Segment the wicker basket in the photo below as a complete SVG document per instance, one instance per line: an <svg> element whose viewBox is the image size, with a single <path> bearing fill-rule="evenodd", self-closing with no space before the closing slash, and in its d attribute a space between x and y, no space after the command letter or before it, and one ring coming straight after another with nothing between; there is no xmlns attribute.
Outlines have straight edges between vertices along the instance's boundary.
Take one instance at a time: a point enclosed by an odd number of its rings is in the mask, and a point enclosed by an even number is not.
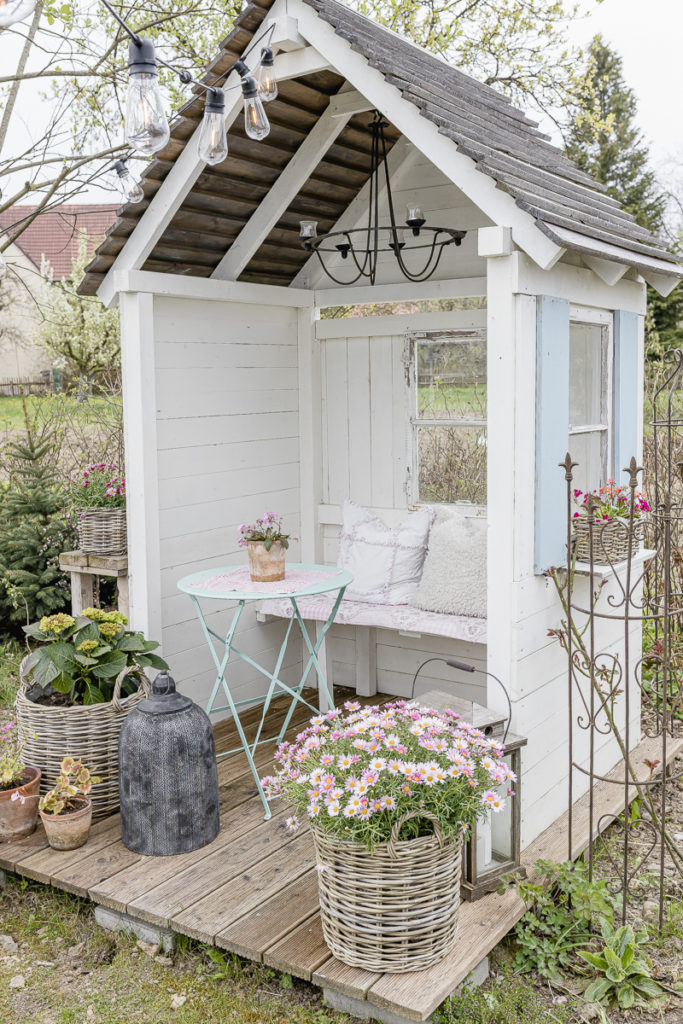
<svg viewBox="0 0 683 1024"><path fill-rule="evenodd" d="M127 553L126 508L107 509L99 508L82 508L77 511L77 526L80 550L92 554L122 555Z"/></svg>
<svg viewBox="0 0 683 1024"><path fill-rule="evenodd" d="M629 524L627 520L614 519L607 521L595 521L592 528L593 552L593 564L613 564L626 560L629 556ZM574 554L579 561L591 562L591 541L589 520L586 515L573 520ZM632 540L634 552L639 545L635 533Z"/></svg>
<svg viewBox="0 0 683 1024"><path fill-rule="evenodd" d="M335 839L316 828L312 829L317 853L320 907L324 938L333 955L346 964L371 971L397 973L419 970L437 963L455 947L460 897L461 843L445 840L439 824L431 814L415 811L404 815L394 824L390 840L382 844L371 854L360 844ZM401 825L411 817L429 818L434 824L434 834L409 840L398 840Z"/></svg>
<svg viewBox="0 0 683 1024"><path fill-rule="evenodd" d="M111 702L86 706L54 707L38 704L26 698L26 691L30 686L24 660L20 670L20 685L15 704L17 724L22 734L27 738L23 756L27 763L40 768L42 772L41 793L47 792L56 782L63 757L69 755L82 760L102 781L94 786L91 794L94 808L93 819L98 820L115 813L119 806L118 755L118 744L121 725L132 709L149 694L150 688L148 679L144 676L136 693L121 699L121 686L126 675L131 673L132 669L127 669L117 677Z"/></svg>

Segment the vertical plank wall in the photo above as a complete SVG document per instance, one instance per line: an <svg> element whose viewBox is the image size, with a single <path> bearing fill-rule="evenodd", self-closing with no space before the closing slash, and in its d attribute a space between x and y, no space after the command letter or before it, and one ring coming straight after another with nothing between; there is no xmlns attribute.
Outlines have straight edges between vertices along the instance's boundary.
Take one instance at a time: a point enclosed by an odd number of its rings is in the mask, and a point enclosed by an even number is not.
<svg viewBox="0 0 683 1024"><path fill-rule="evenodd" d="M200 702L206 701L216 676L190 598L175 589L179 577L210 567L246 562L246 555L237 545L239 524L272 510L283 514L292 534L299 535L299 483L297 313L295 308L156 297L155 302L155 334L162 627L163 653L183 690ZM246 609L240 624L238 646L260 663L273 666L285 627L282 623L256 624L254 610ZM231 675L234 696L241 699L265 693L267 681L243 662L236 662ZM300 677L301 656L300 643L291 643L281 676L288 681ZM224 606L216 602L202 602L211 611L207 620L212 628L225 632L228 620ZM296 543L290 551L293 561L299 556Z"/></svg>
<svg viewBox="0 0 683 1024"><path fill-rule="evenodd" d="M409 512L409 468L412 464L409 393L404 356L406 333L412 331L484 326L485 310L469 310L446 313L355 317L336 320L320 320L316 325L316 337L320 350L321 436L322 442L321 501L337 522L323 524L320 557L326 564L337 562L340 508L346 498L373 510L391 526ZM416 668L431 656L456 657L485 669L486 645L424 635L410 637L391 630L376 630L378 690L408 697ZM438 685L485 704L486 687L482 677L460 674L443 664L433 663L420 674L416 694ZM332 628L329 643L335 684L355 684L355 627L339 625Z"/></svg>

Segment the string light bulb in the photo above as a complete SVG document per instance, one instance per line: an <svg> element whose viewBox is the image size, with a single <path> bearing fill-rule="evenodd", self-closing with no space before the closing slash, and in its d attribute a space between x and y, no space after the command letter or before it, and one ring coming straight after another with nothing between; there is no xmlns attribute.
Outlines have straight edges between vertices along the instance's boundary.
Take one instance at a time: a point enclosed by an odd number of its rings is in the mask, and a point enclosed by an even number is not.
<svg viewBox="0 0 683 1024"><path fill-rule="evenodd" d="M117 173L121 190L126 200L131 203L140 203L144 198L144 192L139 182L135 180L128 167L126 160L122 159L115 162L113 168Z"/></svg>
<svg viewBox="0 0 683 1024"><path fill-rule="evenodd" d="M271 47L267 46L262 48L261 52L260 65L255 75L260 97L263 103L270 102L276 99L278 94L278 87L274 72L274 54Z"/></svg>
<svg viewBox="0 0 683 1024"><path fill-rule="evenodd" d="M205 102L205 109L198 142L198 150L200 158L209 165L215 165L221 163L228 155L228 146L225 122L225 94L222 88L213 87L208 90Z"/></svg>
<svg viewBox="0 0 683 1024"><path fill-rule="evenodd" d="M33 13L36 6L37 0L0 0L0 27L4 28L23 20Z"/></svg>
<svg viewBox="0 0 683 1024"><path fill-rule="evenodd" d="M125 121L125 137L131 148L144 155L150 155L164 149L170 138L170 130L164 110L158 79L157 63L153 43L147 39L132 39L129 48L129 80Z"/></svg>
<svg viewBox="0 0 683 1024"><path fill-rule="evenodd" d="M270 125L263 106L255 79L250 76L243 79L241 84L244 100L245 132L251 139L261 140L267 136L270 130Z"/></svg>

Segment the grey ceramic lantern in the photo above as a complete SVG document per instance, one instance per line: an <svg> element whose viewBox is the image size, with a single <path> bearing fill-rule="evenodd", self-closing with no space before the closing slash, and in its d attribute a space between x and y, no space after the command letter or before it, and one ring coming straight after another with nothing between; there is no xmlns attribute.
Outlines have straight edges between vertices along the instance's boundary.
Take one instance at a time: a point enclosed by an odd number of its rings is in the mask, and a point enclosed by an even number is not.
<svg viewBox="0 0 683 1024"><path fill-rule="evenodd" d="M131 712L122 726L119 742L119 780L122 840L126 848L143 855L166 856L193 851L211 842L219 832L218 782L213 732L207 714L189 698L178 693L170 673L159 672L153 683L151 695Z"/></svg>

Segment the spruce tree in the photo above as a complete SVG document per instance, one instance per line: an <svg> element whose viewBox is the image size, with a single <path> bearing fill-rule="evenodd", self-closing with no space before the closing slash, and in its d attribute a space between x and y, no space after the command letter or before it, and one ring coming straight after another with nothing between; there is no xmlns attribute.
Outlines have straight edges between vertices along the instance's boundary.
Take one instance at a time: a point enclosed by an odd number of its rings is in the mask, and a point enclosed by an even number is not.
<svg viewBox="0 0 683 1024"><path fill-rule="evenodd" d="M0 515L2 522L0 533L0 632L18 632L21 625L65 608L70 602L69 585L59 567L59 553L74 547L74 531L64 513L65 497L54 468L55 456L54 445L50 438L38 439L29 428L24 439L15 440L7 444L4 455L5 464L10 473L9 484L0 496Z"/></svg>
<svg viewBox="0 0 683 1024"><path fill-rule="evenodd" d="M589 46L585 70L576 93L572 123L566 139L566 152L581 169L606 186L607 192L635 217L637 223L656 233L661 233L664 226L666 198L649 163L649 152L642 134L636 125L637 103L633 90L624 82L622 58L607 45L600 35L596 35ZM683 286L679 285L667 298L648 288L648 357L657 359L668 348L683 346Z"/></svg>

